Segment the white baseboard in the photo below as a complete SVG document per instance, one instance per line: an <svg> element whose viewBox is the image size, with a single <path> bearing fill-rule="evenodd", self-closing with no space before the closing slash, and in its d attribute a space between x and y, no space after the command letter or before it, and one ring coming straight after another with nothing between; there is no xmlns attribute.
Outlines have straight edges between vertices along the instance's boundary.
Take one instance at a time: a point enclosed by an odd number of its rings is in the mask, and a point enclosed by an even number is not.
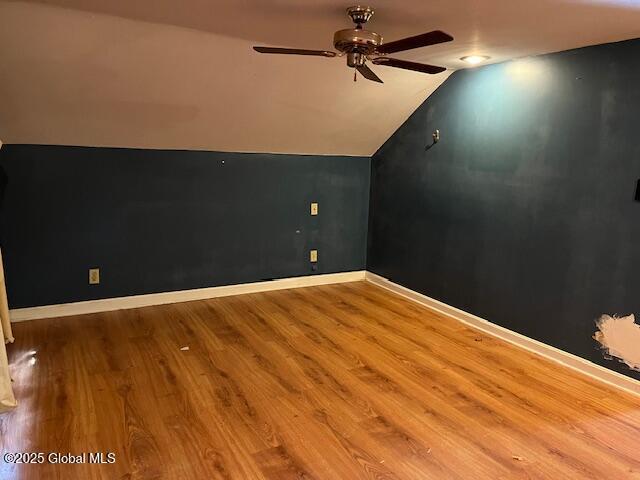
<svg viewBox="0 0 640 480"><path fill-rule="evenodd" d="M10 317L12 322L17 322L38 319L76 315L142 307L207 299L234 295L303 287L315 286L365 280L365 271L354 271L352 272L314 275L235 285L223 286L122 297L34 307L15 309L10 310Z"/></svg>
<svg viewBox="0 0 640 480"><path fill-rule="evenodd" d="M9 310L12 322L85 314L199 300L243 294L366 280L422 305L477 329L586 375L599 381L640 396L640 382L577 356L530 338L392 282L385 278L367 271L350 272L297 277L252 283L122 297Z"/></svg>
<svg viewBox="0 0 640 480"><path fill-rule="evenodd" d="M366 271L366 280L431 309L455 319L474 328L496 337L586 375L594 379L636 395L640 395L640 381L631 378L577 356L538 341L451 306L402 286L376 274Z"/></svg>

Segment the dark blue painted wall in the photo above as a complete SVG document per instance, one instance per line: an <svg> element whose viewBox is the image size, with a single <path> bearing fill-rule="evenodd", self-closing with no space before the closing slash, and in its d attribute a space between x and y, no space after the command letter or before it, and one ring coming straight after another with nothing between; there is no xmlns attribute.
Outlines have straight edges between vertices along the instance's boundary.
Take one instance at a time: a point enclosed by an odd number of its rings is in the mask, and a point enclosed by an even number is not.
<svg viewBox="0 0 640 480"><path fill-rule="evenodd" d="M303 275L358 270L365 268L370 158L225 153L44 146L4 145L0 153L0 164L9 178L0 215L2 246L11 308L232 284ZM88 285L88 268L96 266L101 268L101 285ZM309 249L319 249L317 271L310 270ZM320 216L311 217L309 213L310 201L319 201Z"/></svg>
<svg viewBox="0 0 640 480"><path fill-rule="evenodd" d="M373 157L368 258L368 269L408 287L526 335L640 379L639 374L614 361L604 359L593 338L594 320L603 313L640 314L640 204L633 200L640 171L640 40L576 50L457 72L424 103ZM435 128L441 131L442 141L429 149L425 149Z"/></svg>

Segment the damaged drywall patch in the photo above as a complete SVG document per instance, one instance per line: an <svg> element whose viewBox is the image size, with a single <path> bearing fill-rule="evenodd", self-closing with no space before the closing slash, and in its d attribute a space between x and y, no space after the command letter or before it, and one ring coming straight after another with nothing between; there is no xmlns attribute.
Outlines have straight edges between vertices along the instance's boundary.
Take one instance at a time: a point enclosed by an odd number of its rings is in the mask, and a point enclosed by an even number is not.
<svg viewBox="0 0 640 480"><path fill-rule="evenodd" d="M640 325L635 323L635 317L633 314L625 317L619 317L607 315L603 315L595 322L598 329L594 335L593 338L600 343L603 351L608 358L615 358L629 366L633 370L640 371Z"/></svg>

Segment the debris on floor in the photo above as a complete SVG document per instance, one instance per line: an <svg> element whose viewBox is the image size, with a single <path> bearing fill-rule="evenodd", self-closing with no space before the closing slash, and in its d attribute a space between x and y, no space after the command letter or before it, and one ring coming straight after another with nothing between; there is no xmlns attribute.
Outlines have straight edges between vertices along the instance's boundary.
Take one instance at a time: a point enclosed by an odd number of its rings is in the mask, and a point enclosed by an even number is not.
<svg viewBox="0 0 640 480"><path fill-rule="evenodd" d="M183 351L188 351L190 350L189 346L183 346L185 347L181 347L180 350Z"/></svg>
<svg viewBox="0 0 640 480"><path fill-rule="evenodd" d="M519 461L523 461L525 460L524 457L516 455L512 455L512 458L515 460Z"/></svg>

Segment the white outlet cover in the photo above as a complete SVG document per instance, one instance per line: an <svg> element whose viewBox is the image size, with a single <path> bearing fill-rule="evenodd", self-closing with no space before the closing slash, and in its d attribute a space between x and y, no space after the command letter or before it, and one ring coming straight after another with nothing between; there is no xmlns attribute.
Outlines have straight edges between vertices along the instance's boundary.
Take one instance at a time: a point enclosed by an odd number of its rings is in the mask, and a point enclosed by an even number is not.
<svg viewBox="0 0 640 480"><path fill-rule="evenodd" d="M89 269L89 284L91 285L95 285L100 283L100 269L98 268L91 268L93 269Z"/></svg>

